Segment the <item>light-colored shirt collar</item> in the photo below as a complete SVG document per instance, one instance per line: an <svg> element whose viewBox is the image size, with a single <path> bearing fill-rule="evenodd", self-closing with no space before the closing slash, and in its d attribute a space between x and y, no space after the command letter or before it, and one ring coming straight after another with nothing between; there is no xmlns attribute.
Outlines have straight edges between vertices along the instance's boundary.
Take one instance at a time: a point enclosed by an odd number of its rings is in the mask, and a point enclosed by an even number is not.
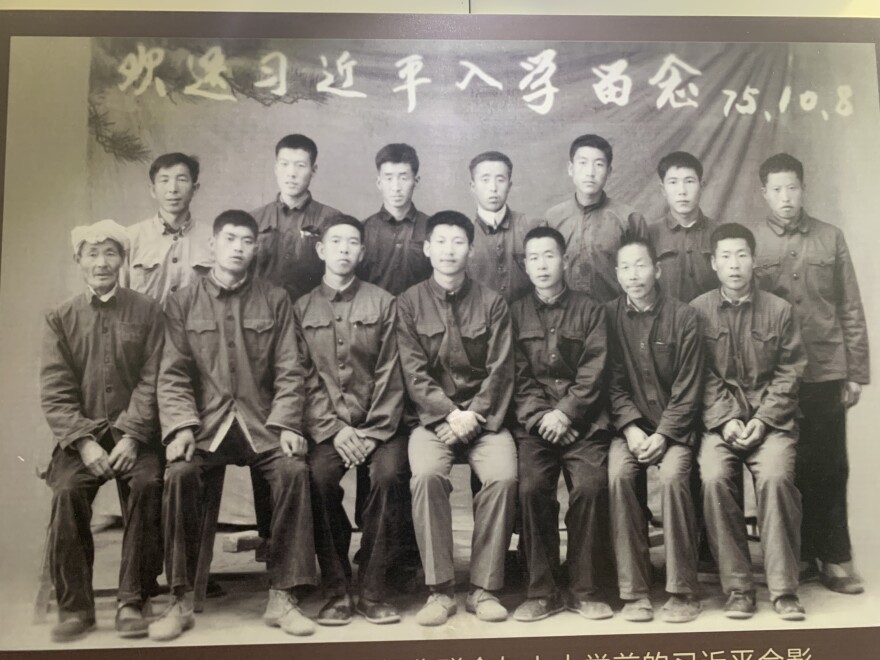
<svg viewBox="0 0 880 660"><path fill-rule="evenodd" d="M735 300L727 296L723 288L720 288L720 292L722 300L734 306L738 306L752 301L754 290L754 284L750 289L747 295L737 300Z"/></svg>
<svg viewBox="0 0 880 660"><path fill-rule="evenodd" d="M652 313L657 304L659 299L659 294L652 303L645 307L646 308L641 309L635 305L631 298L627 294L626 299L626 303L627 309L636 313Z"/></svg>
<svg viewBox="0 0 880 660"><path fill-rule="evenodd" d="M505 204L502 208L495 212L488 211L479 206L477 208L477 215L487 225L493 228L497 228L504 219L507 213L507 205Z"/></svg>
<svg viewBox="0 0 880 660"><path fill-rule="evenodd" d="M219 290L227 292L233 292L238 290L243 287L248 280L248 275L246 272L244 277L238 282L232 286L229 286L223 283L216 277L213 268L209 274L211 281L217 286Z"/></svg>
<svg viewBox="0 0 880 660"><path fill-rule="evenodd" d="M341 288L337 288L331 285L327 281L326 276L322 278L322 280L325 286L330 289L339 293L346 291L355 281L356 277L352 276L348 282L343 286Z"/></svg>
<svg viewBox="0 0 880 660"><path fill-rule="evenodd" d="M118 284L114 284L113 288L108 292L100 296L91 286L88 286L89 294L89 299L95 298L104 304L114 298L117 292L118 288Z"/></svg>
<svg viewBox="0 0 880 660"><path fill-rule="evenodd" d="M535 294L540 301L546 305L552 305L559 301L566 292L568 288L564 286L559 293L551 297L547 297L541 294L541 292L536 289Z"/></svg>

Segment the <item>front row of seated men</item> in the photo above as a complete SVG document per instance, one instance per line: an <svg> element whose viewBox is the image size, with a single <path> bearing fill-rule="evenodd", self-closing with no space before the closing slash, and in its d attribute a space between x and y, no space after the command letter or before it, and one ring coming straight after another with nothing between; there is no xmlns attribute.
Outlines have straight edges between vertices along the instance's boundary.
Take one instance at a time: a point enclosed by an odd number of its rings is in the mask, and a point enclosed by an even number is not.
<svg viewBox="0 0 880 660"><path fill-rule="evenodd" d="M251 273L257 246L257 223L244 211L225 211L215 219L211 244L215 266L205 277L169 296L164 314L154 300L116 284L129 242L124 228L109 220L73 230L73 251L88 289L49 313L41 375L43 407L57 441L47 476L53 495L50 548L60 618L51 635L58 641L76 638L95 627L89 506L102 482L116 477L125 516L116 628L122 636L169 640L194 625L192 595L199 550L203 484L210 471L246 464L268 482L271 494L270 590L264 621L294 636L314 633L313 623L298 607L302 587L317 585L316 555L328 600L316 617L322 625L346 625L356 612L375 624L399 621L400 613L386 599L385 585L407 535L409 517L400 505L411 488L413 525L430 595L415 620L422 625L442 625L455 611L450 467L466 460L483 485L475 496L467 610L483 621L505 620L509 614L498 598L519 497L528 577L527 599L513 613L518 621L536 621L568 608L589 620L611 617L606 585L616 569L623 618L639 622L654 618L643 484L648 466L658 465L662 490L668 600L660 613L667 622L685 622L698 617L696 523L689 480L695 453L704 483L703 509L713 554L718 562L729 618L747 618L756 608L743 516L735 491L743 463L754 475L765 566L773 607L785 620L804 618L797 596L801 501L794 483L797 389L806 361L789 303L752 286L754 236L740 224L722 224L712 235L712 264L722 286L686 304L665 295L656 283L661 273L652 246L642 237L626 238L617 252L616 274L625 294L605 306L565 286L565 240L557 230L539 225L525 237L525 268L534 290L512 303L465 274L475 229L467 216L448 210L431 216L424 248L434 275L395 297L353 276L363 253L363 225L344 215L326 222L316 251L327 267L322 284L297 301ZM353 466L368 470L357 583L349 561L351 525L342 506L341 477ZM556 488L561 471L569 490L567 567L561 569ZM173 598L163 614L150 622L148 606L163 564Z"/></svg>

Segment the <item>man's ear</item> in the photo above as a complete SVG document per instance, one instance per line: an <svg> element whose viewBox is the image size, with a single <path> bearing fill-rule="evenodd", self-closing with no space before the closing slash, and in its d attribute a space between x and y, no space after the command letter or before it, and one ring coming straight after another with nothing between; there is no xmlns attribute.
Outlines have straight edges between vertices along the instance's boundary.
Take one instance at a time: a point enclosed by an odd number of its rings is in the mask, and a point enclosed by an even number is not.
<svg viewBox="0 0 880 660"><path fill-rule="evenodd" d="M200 187L200 183L199 182L195 182L197 183L194 183L192 188L193 190L193 196L197 193Z"/></svg>
<svg viewBox="0 0 880 660"><path fill-rule="evenodd" d="M318 257L324 262L326 258L325 247L322 241L319 240L316 244L316 249Z"/></svg>
<svg viewBox="0 0 880 660"><path fill-rule="evenodd" d="M426 257L430 258L430 239L425 239L424 243L423 244L423 252Z"/></svg>
<svg viewBox="0 0 880 660"><path fill-rule="evenodd" d="M717 272L718 268L717 267L716 257L713 253L710 257L710 263L713 270L713 271Z"/></svg>

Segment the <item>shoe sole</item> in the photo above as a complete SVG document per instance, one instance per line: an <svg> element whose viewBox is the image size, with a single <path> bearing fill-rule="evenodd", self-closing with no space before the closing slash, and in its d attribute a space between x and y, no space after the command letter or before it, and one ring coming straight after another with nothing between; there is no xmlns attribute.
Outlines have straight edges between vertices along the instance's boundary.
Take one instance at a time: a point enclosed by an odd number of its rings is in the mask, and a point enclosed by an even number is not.
<svg viewBox="0 0 880 660"><path fill-rule="evenodd" d="M592 615L586 615L576 608L567 606L565 609L569 611L579 615L584 618L590 620L603 620L611 618L614 616L613 612L596 616Z"/></svg>
<svg viewBox="0 0 880 660"><path fill-rule="evenodd" d="M724 612L724 616L730 619L737 620L744 620L752 618L754 614L753 612Z"/></svg>
<svg viewBox="0 0 880 660"><path fill-rule="evenodd" d="M147 637L148 635L148 629L144 628L143 630L135 631L121 631L117 630L116 633L118 637L126 639L133 639Z"/></svg>
<svg viewBox="0 0 880 660"><path fill-rule="evenodd" d="M347 625L353 621L353 617L346 619L323 619L319 618L314 621L320 625L331 627L337 627Z"/></svg>
<svg viewBox="0 0 880 660"><path fill-rule="evenodd" d="M364 619L370 623L378 625L384 625L388 624L397 623L401 621L401 615L391 615L384 617L380 618L367 616L365 613L358 611L357 614L361 615Z"/></svg>
<svg viewBox="0 0 880 660"><path fill-rule="evenodd" d="M781 619L787 621L804 621L806 618L805 614L801 613L793 613L789 614L779 614Z"/></svg>
<svg viewBox="0 0 880 660"><path fill-rule="evenodd" d="M518 617L515 612L512 618L516 621L521 622L533 622L543 620L561 612L565 611L565 607L560 607L557 609L551 610L539 616L530 618Z"/></svg>
<svg viewBox="0 0 880 660"><path fill-rule="evenodd" d="M661 613L661 621L667 623L676 624L687 623L693 621L698 618L699 614L691 616L685 617L677 617L663 616Z"/></svg>

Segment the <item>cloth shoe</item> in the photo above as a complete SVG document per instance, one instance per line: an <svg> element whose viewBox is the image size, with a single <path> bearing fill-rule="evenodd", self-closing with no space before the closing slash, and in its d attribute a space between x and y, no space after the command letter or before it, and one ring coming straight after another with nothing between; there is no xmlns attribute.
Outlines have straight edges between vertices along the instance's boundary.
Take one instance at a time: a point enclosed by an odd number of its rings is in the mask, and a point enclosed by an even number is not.
<svg viewBox="0 0 880 660"><path fill-rule="evenodd" d="M469 594L466 601L466 611L473 613L482 621L489 622L498 622L506 620L508 616L508 612L493 593L483 589L479 588Z"/></svg>
<svg viewBox="0 0 880 660"><path fill-rule="evenodd" d="M265 623L271 627L279 627L288 634L299 636L305 636L313 634L315 629L313 624L302 612L298 606L298 602L295 596L287 590L269 589L269 599L263 617Z"/></svg>
<svg viewBox="0 0 880 660"><path fill-rule="evenodd" d="M344 594L345 595L332 597L320 610L316 618L317 624L328 626L339 626L351 623L354 609L352 599L350 595Z"/></svg>
<svg viewBox="0 0 880 660"><path fill-rule="evenodd" d="M118 607L115 619L115 628L118 635L124 638L136 638L145 637L148 633L148 623L143 613L143 609L133 604L128 604Z"/></svg>
<svg viewBox="0 0 880 660"><path fill-rule="evenodd" d="M357 601L356 612L361 615L369 622L375 624L387 624L399 622L401 618L397 609L392 605L386 602L380 601L375 601L361 596Z"/></svg>
<svg viewBox="0 0 880 660"><path fill-rule="evenodd" d="M613 617L613 612L610 606L606 603L602 601L593 599L585 599L583 600L572 597L566 606L567 610L574 612L587 619L594 620L600 620Z"/></svg>
<svg viewBox="0 0 880 660"><path fill-rule="evenodd" d="M95 628L95 620L94 615L88 615L81 613L67 613L61 612L59 621L52 629L50 634L53 641L58 642L66 642L75 640L84 636Z"/></svg>
<svg viewBox="0 0 880 660"><path fill-rule="evenodd" d="M437 626L445 624L450 616L457 612L457 604L453 598L443 593L437 592L432 592L428 597L426 603L416 615L416 621L419 625L426 626Z"/></svg>
<svg viewBox="0 0 880 660"><path fill-rule="evenodd" d="M635 600L626 601L621 611L622 618L627 621L634 622L651 622L654 618L654 612L652 604L648 598L640 598Z"/></svg>
<svg viewBox="0 0 880 660"><path fill-rule="evenodd" d="M564 611L565 607L564 601L560 593L556 592L549 596L529 598L514 610L513 618L517 621L524 622L530 622L542 620L560 612Z"/></svg>
<svg viewBox="0 0 880 660"><path fill-rule="evenodd" d="M148 625L148 635L151 640L158 641L168 641L179 637L183 632L192 628L195 622L192 606L192 596L190 592L184 596L175 597L165 611L154 621Z"/></svg>
<svg viewBox="0 0 880 660"><path fill-rule="evenodd" d="M732 619L746 619L751 618L756 611L756 598L754 590L745 592L737 590L733 590L729 595L728 599L723 608L726 617Z"/></svg>
<svg viewBox="0 0 880 660"><path fill-rule="evenodd" d="M839 593L851 595L857 595L864 592L864 588L860 579L850 573L847 569L842 566L828 563L825 563L819 573L819 578L822 584L829 590ZM830 565L840 570L833 571L836 575L829 571ZM843 572L843 576L838 574Z"/></svg>
<svg viewBox="0 0 880 660"><path fill-rule="evenodd" d="M775 610L783 620L792 621L801 621L805 619L805 610L796 595L784 595L776 599L773 604Z"/></svg>
<svg viewBox="0 0 880 660"><path fill-rule="evenodd" d="M671 623L684 623L692 621L698 617L702 610L702 606L699 600L688 594L672 594L661 610L661 618L664 622Z"/></svg>

